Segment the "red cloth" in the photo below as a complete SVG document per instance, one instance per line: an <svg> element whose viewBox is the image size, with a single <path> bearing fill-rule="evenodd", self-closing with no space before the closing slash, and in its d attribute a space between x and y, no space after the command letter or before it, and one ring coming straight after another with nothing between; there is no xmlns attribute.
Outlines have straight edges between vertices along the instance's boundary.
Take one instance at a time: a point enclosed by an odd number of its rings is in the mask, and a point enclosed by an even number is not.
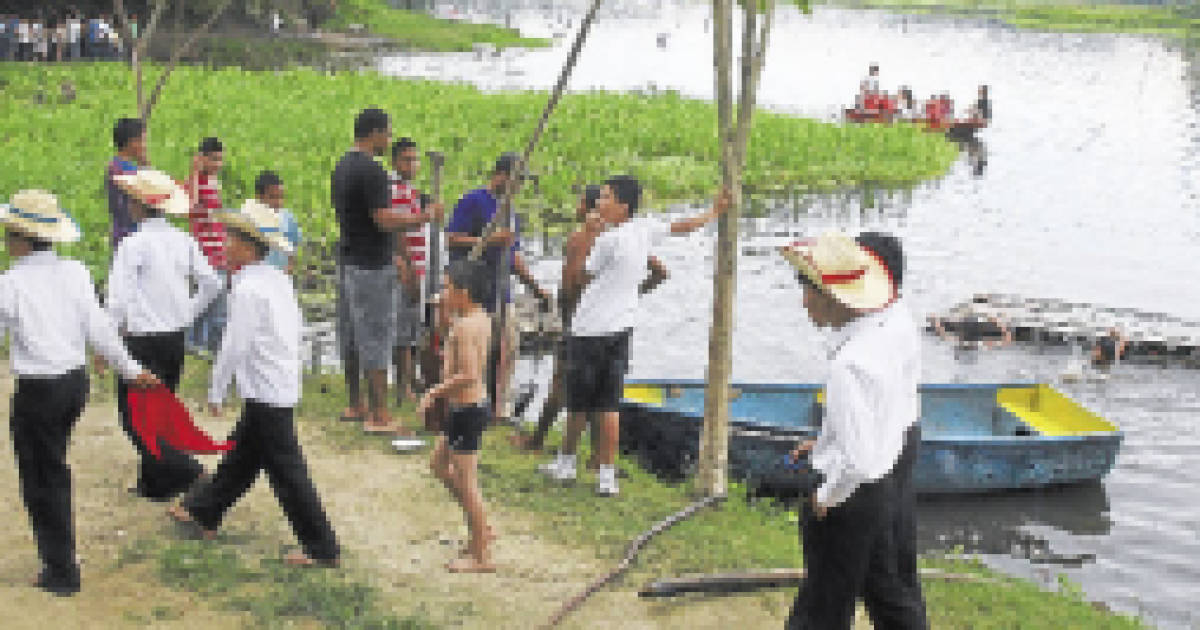
<svg viewBox="0 0 1200 630"><path fill-rule="evenodd" d="M214 213L222 208L219 179L200 173L197 177L197 190L199 199L195 201L189 217L191 232L213 268L219 271L226 271L225 245L224 241L225 233L225 225L214 217Z"/></svg>
<svg viewBox="0 0 1200 630"><path fill-rule="evenodd" d="M186 408L164 385L148 389L129 389L128 402L133 428L153 455L160 458L159 439L179 450L192 453L207 454L230 450L234 447L234 442L216 442L194 424Z"/></svg>

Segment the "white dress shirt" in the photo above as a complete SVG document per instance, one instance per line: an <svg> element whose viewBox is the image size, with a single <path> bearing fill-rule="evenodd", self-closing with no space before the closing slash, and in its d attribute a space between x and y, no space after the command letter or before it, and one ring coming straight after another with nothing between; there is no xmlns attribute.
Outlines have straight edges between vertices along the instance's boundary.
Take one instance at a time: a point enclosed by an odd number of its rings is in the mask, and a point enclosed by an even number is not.
<svg viewBox="0 0 1200 630"><path fill-rule="evenodd" d="M164 217L145 219L135 232L122 239L115 253L106 296L106 307L116 324L130 334L139 335L180 331L190 326L222 289L222 283L192 237L168 223ZM198 289L194 296L190 295L189 278L195 279Z"/></svg>
<svg viewBox="0 0 1200 630"><path fill-rule="evenodd" d="M652 246L669 233L670 225L663 221L647 217L635 217L608 229L597 236L586 261L586 271L593 277L584 289L571 320L571 334L575 336L604 336L619 333L634 327L640 300L639 287L648 275L647 262Z"/></svg>
<svg viewBox="0 0 1200 630"><path fill-rule="evenodd" d="M18 376L37 377L61 376L85 364L85 342L96 350L128 380L136 378L143 370L123 346L112 321L99 305L93 283L85 267L78 261L60 258L51 249L32 253L15 261L9 270L0 275L0 334L9 333L12 341L10 353L12 369Z"/></svg>
<svg viewBox="0 0 1200 630"><path fill-rule="evenodd" d="M293 407L300 400L301 344L301 316L290 277L273 265L260 261L242 268L234 277L233 287L229 297L228 319L221 347L213 368L209 401L214 404L221 404L230 383L235 380L241 398L279 407Z"/></svg>
<svg viewBox="0 0 1200 630"><path fill-rule="evenodd" d="M920 351L917 325L905 304L898 302L884 310L861 317L833 333L832 364L825 394L825 414L821 430L811 454L812 466L824 474L824 483L817 489L816 500L822 507L831 508L848 499L859 485L880 479L894 467L904 445L905 432L919 417L918 381L920 374Z"/></svg>

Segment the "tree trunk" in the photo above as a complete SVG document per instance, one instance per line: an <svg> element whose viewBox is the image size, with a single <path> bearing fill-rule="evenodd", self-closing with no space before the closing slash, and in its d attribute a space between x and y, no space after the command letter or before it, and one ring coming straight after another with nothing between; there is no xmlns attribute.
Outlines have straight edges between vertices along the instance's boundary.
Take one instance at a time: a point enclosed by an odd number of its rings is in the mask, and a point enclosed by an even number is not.
<svg viewBox="0 0 1200 630"><path fill-rule="evenodd" d="M714 0L714 61L719 143L721 154L722 187L732 195L730 210L719 219L714 280L713 318L709 338L709 355L704 420L701 437L697 492L709 496L724 496L727 491L728 410L731 363L732 301L735 285L735 270L736 238L736 220L740 199L737 173L731 144L732 102L732 0Z"/></svg>

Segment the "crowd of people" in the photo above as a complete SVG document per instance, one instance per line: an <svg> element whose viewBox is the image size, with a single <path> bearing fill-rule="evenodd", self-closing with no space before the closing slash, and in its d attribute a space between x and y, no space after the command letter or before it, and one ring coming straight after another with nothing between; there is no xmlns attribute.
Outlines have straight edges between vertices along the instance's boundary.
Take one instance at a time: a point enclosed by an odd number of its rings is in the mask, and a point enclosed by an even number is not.
<svg viewBox="0 0 1200 630"><path fill-rule="evenodd" d="M32 15L0 15L0 61L39 62L60 62L84 59L103 60L118 60L128 56L131 47L122 38L118 25L109 14L87 17L76 9L64 11L39 11ZM138 37L138 17L134 14L128 19L132 37Z"/></svg>
<svg viewBox="0 0 1200 630"><path fill-rule="evenodd" d="M856 103L856 109L861 112L870 112L885 116L892 120L923 121L938 123L953 121L955 117L954 100L946 93L934 94L922 102L915 98L911 89L907 86L901 86L894 95L881 89L879 81L879 65L871 64L868 70L868 74L860 83ZM978 89L977 99L966 112L966 119L986 123L991 121L992 110L988 86L982 84Z"/></svg>
<svg viewBox="0 0 1200 630"><path fill-rule="evenodd" d="M264 471L302 548L284 558L292 565L329 567L338 565L341 549L306 463L292 419L301 394L301 317L290 272L301 235L285 205L285 182L264 164L252 199L227 205L219 182L226 148L216 136L200 140L184 183L148 164L145 127L138 119L120 119L113 128L116 153L106 169L113 258L102 306L82 264L56 254L52 245L79 239L79 227L49 191L20 190L0 210L12 266L0 276L0 327L13 337L11 360L16 379L12 424L22 491L43 567L33 584L59 596L78 592L82 581L75 551L67 444L87 397L86 346L117 371L120 424L139 455L137 481L129 491L150 500L172 502L167 514L211 541L229 510ZM553 298L534 278L520 252L519 227L494 226L503 198L522 185L520 157L500 155L482 185L459 198L441 235L433 231L444 210L414 186L421 160L416 139L393 139L389 115L380 109L364 109L354 121L354 141L331 172L331 199L338 221L338 331L349 400L341 420L361 423L366 432L394 436L408 431L390 416L387 393L390 368L401 396L420 394L417 410L438 432L429 467L463 509L470 537L463 554L445 565L453 572L491 572L494 540L476 475L483 431L506 414L503 392L515 345L508 282L496 270L505 268L548 306ZM917 381L921 369L916 325L901 299L904 262L900 241L884 233L834 233L780 248L805 296L796 313L835 331L824 421L818 439L799 445L792 455L808 453L818 479L802 512L805 564L810 572L792 610L788 628L850 628L855 598L863 596L877 627L927 628L915 557L912 469L917 443ZM540 471L558 481L578 478L576 455L582 433L591 426L597 495L619 495L616 461L624 381L640 298L668 279L667 268L651 252L663 238L695 232L723 214L731 202L722 190L709 211L669 223L641 215L641 183L630 175L616 174L582 191L576 228L567 240L557 304L566 326L554 388L536 432L515 442L539 450L560 407L569 412L563 447ZM207 412L217 416L233 383L244 407L217 468L208 472L190 452L137 430L128 391L176 390L188 344L212 353ZM441 369L414 385L413 346L440 338ZM428 265L432 237L445 236L449 264ZM167 215L188 219L187 232L168 222ZM375 159L389 157L390 172Z"/></svg>

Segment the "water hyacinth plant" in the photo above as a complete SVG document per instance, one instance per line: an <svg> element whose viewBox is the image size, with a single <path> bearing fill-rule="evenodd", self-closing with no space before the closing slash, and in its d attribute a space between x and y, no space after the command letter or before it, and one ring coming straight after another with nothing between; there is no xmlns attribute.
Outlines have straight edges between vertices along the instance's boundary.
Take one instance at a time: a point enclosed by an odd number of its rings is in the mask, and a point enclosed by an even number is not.
<svg viewBox="0 0 1200 630"><path fill-rule="evenodd" d="M447 154L443 193L449 207L460 194L484 184L486 171L500 153L524 144L545 103L544 92L485 93L466 85L388 78L371 72L328 74L306 69L272 72L180 67L165 88L150 127L148 140L151 165L183 180L200 138L215 134L225 144L224 202L233 207L252 194L253 180L262 169L275 169L286 182L288 202L308 238L333 242L338 230L330 199L330 174L340 156L351 146L353 118L364 107L379 106L391 113L394 135L414 137L423 149L437 148ZM565 96L531 162L538 185L525 187L517 202L531 230L556 232L574 214L576 184L596 181L615 172L629 172L645 180L647 207L710 197L718 181L715 114L712 104L672 95L590 93ZM85 238L64 251L83 260L100 280L107 273L109 220L103 180L105 165L114 153L110 133L116 118L132 115L135 106L131 72L119 64L24 65L0 64L0 138L13 158L0 173L0 197L34 186L56 192L81 224ZM864 183L900 189L943 174L957 157L956 148L942 137L910 127L842 126L766 112L755 119L745 173L747 190L782 194L790 190L828 190ZM69 103L58 97L62 82L73 82L77 97Z"/></svg>

